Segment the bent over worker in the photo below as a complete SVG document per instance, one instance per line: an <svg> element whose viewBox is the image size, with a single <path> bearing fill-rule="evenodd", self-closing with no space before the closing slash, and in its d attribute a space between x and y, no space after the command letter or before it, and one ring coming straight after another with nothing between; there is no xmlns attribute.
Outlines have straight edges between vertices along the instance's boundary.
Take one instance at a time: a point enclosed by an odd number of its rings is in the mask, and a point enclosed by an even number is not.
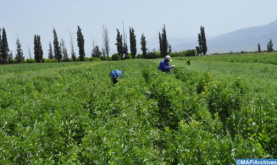
<svg viewBox="0 0 277 165"><path fill-rule="evenodd" d="M167 73L170 72L170 69L175 67L175 65L170 66L169 63L170 62L172 61L170 56L168 54L167 56L166 54L165 59L162 60L159 65L159 70L160 70Z"/></svg>
<svg viewBox="0 0 277 165"><path fill-rule="evenodd" d="M122 78L122 71L120 70L114 70L110 72L110 77L112 81L113 84L115 84L119 81L117 79L118 77Z"/></svg>

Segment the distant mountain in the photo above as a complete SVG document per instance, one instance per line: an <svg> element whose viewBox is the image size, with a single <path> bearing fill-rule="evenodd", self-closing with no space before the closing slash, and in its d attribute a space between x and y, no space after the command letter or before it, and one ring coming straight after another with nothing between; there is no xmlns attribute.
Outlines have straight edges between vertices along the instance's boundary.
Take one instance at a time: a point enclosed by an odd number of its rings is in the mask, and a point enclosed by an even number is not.
<svg viewBox="0 0 277 165"><path fill-rule="evenodd" d="M261 47L262 50L266 50L268 48L266 46L270 39L272 39L275 50L276 50L277 46L277 20L267 25L246 28L237 30L229 33L223 34L220 35L215 37L209 38L207 40L208 52L211 53L219 53L228 52L233 51L231 52L250 51L256 51L257 49L257 44L260 43ZM196 40L195 42L187 43L180 43L176 45L173 46L173 51L177 51L189 49L194 49L198 44Z"/></svg>
<svg viewBox="0 0 277 165"><path fill-rule="evenodd" d="M223 34L213 37L206 36L207 39L208 53L224 53L232 51L232 52L249 51L257 51L257 44L260 43L262 51L267 49L267 44L271 38L274 46L274 50L277 50L277 20L267 25L246 28L240 29L229 33ZM197 34L195 34L195 37L174 38L167 35L169 44L171 44L173 51L180 51L190 49L194 49L198 45L198 41ZM153 37L149 38L146 37L147 47L149 51L155 50L159 50L159 40L158 34ZM137 37L137 52L141 54L140 38ZM112 46L111 51L112 53L116 53L116 47Z"/></svg>

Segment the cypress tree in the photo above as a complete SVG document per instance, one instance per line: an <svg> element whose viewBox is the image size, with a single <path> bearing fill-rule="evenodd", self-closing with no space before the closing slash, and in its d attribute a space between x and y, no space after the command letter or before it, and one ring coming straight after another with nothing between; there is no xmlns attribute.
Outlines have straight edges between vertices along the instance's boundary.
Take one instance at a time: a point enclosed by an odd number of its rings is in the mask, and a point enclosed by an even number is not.
<svg viewBox="0 0 277 165"><path fill-rule="evenodd" d="M102 54L98 45L96 45L93 49L92 53L92 57L95 57L100 58Z"/></svg>
<svg viewBox="0 0 277 165"><path fill-rule="evenodd" d="M143 56L143 58L146 58L147 53L146 42L146 38L142 33L141 40L141 48Z"/></svg>
<svg viewBox="0 0 277 165"><path fill-rule="evenodd" d="M273 44L271 38L267 45L267 51L269 52L273 52Z"/></svg>
<svg viewBox="0 0 277 165"><path fill-rule="evenodd" d="M201 34L199 32L198 36L198 40L199 46L196 48L198 48L198 52L197 50L199 56L201 54L203 53L203 46Z"/></svg>
<svg viewBox="0 0 277 165"><path fill-rule="evenodd" d="M168 53L168 44L166 32L165 26L164 24L164 28L162 30L162 50L163 50L161 55L163 56L161 57L165 57Z"/></svg>
<svg viewBox="0 0 277 165"><path fill-rule="evenodd" d="M200 29L200 33L198 35L198 43L199 43L198 47L195 48L198 50L196 50L198 53L198 55L203 54L205 55L207 52L207 45L206 40L204 27L201 26Z"/></svg>
<svg viewBox="0 0 277 165"><path fill-rule="evenodd" d="M55 59L59 60L57 61L60 62L62 58L62 57L60 45L59 43L57 34L55 29L53 29L53 35L54 41L53 39L54 51L54 55Z"/></svg>
<svg viewBox="0 0 277 165"><path fill-rule="evenodd" d="M6 33L5 28L3 28L2 32L1 47L1 60L0 62L2 63L6 63L9 51L9 49Z"/></svg>
<svg viewBox="0 0 277 165"><path fill-rule="evenodd" d="M48 57L49 59L53 59L54 58L53 55L53 51L52 46L50 41L49 44Z"/></svg>
<svg viewBox="0 0 277 165"><path fill-rule="evenodd" d="M40 62L39 59L39 55L38 44L37 35L34 35L34 57L36 62Z"/></svg>
<svg viewBox="0 0 277 165"><path fill-rule="evenodd" d="M164 26L162 30L162 35L159 31L159 39L160 47L161 57L165 57L168 53L168 45L170 44L168 44L166 32L165 25Z"/></svg>
<svg viewBox="0 0 277 165"><path fill-rule="evenodd" d="M77 36L77 41L79 49L79 57L80 61L84 61L85 57L85 51L84 47L85 41L81 30L82 30L78 25Z"/></svg>
<svg viewBox="0 0 277 165"><path fill-rule="evenodd" d="M129 31L130 35L130 49L132 57L132 58L136 58L135 57L137 53L136 42L136 37L134 32L135 32L133 28L130 27Z"/></svg>
<svg viewBox="0 0 277 165"><path fill-rule="evenodd" d="M258 53L261 53L261 48L259 42L258 45Z"/></svg>
<svg viewBox="0 0 277 165"><path fill-rule="evenodd" d="M206 40L204 27L201 26L201 33L202 45L202 49L204 56L207 52L207 45Z"/></svg>
<svg viewBox="0 0 277 165"><path fill-rule="evenodd" d="M17 37L16 43L17 47L16 52L16 57L15 57L18 63L22 63L23 59L24 61L23 51L21 47L20 41Z"/></svg>
<svg viewBox="0 0 277 165"><path fill-rule="evenodd" d="M40 37L39 35L35 35L34 38L34 51L35 61L38 63L42 62L43 54L43 52L41 42Z"/></svg>
<svg viewBox="0 0 277 165"><path fill-rule="evenodd" d="M123 59L123 50L122 35L121 36L120 32L117 28L117 34L116 41L117 41L115 45L117 46L117 50L119 55L120 55L121 59Z"/></svg>
<svg viewBox="0 0 277 165"><path fill-rule="evenodd" d="M37 35L38 37L37 36L38 41L38 45L39 55L39 60L42 61L43 55L43 51L40 37L41 36Z"/></svg>

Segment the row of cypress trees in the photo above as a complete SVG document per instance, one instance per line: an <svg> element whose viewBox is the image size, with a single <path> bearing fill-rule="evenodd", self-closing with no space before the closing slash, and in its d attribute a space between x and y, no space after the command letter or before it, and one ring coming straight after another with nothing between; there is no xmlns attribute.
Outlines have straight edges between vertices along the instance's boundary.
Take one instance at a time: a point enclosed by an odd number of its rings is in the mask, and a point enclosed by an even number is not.
<svg viewBox="0 0 277 165"><path fill-rule="evenodd" d="M128 49L126 41L124 32L123 31L123 36L117 28L117 34L116 41L115 45L117 46L117 50L118 54L122 59L128 55ZM165 25L164 26L162 29L162 33L159 32L159 43L160 47L161 57L164 57L172 51L171 45L168 44ZM130 41L130 49L132 58L136 58L135 57L137 53L136 42L136 37L134 28L130 27L129 29ZM143 33L141 37L141 47L143 58L145 58L147 54L146 38Z"/></svg>
<svg viewBox="0 0 277 165"><path fill-rule="evenodd" d="M55 59L59 62L63 59L62 54L66 55L67 57L67 51L64 45L64 43L60 43L55 29L53 29L53 39L54 37L53 44L53 49L50 41L49 46L49 53L48 55L49 59ZM8 63L13 61L13 56L12 52L10 52L8 44L6 32L5 28L0 29L0 64L3 64ZM34 35L34 56L35 60L37 63L42 62L43 56L43 51L41 41L41 37L38 35ZM85 54L84 45L85 41L80 27L78 25L77 36L77 41L79 49L79 57L80 61L84 61ZM25 58L23 55L23 51L21 47L20 41L17 37L16 44L16 54L15 58L16 62L21 63ZM73 51L72 58L74 62L76 59L75 54ZM29 53L30 55L30 50Z"/></svg>
<svg viewBox="0 0 277 165"><path fill-rule="evenodd" d="M59 63L62 59L64 60L68 60L67 51L63 43L60 43L58 39L57 33L55 29L53 29L53 49L50 41L49 44L49 51L48 55L49 59L56 59ZM12 54L9 50L5 28L0 29L0 63L3 64L13 59ZM123 36L117 28L117 32L116 41L115 45L117 46L118 55L122 58L128 58L128 47L126 42L127 38L123 31ZM161 57L165 57L167 54L171 53L172 49L171 45L169 45L167 38L165 24L162 29L162 32L158 32L159 34L159 45L160 49ZM79 48L79 60L84 62L85 58L85 51L84 46L85 42L81 27L77 25L77 44ZM43 57L43 51L41 43L41 37L38 35L34 35L34 57L36 62L41 62ZM200 54L206 54L207 50L207 47L205 34L204 27L200 26L200 32L198 35L199 46L196 47L197 53ZM136 37L134 28L130 27L129 29L130 43L130 49L132 58L136 58L135 57L137 53L136 42ZM20 64L24 59L23 53L19 39L17 39L16 46L17 44L16 56L15 58ZM147 54L146 38L143 33L140 41L142 53L143 58L145 58ZM92 56L99 57L101 54L98 45L93 48ZM77 59L73 48L73 40L71 42L72 51L71 53L73 62ZM103 49L102 52L106 52ZM70 39L72 40L72 35ZM61 55L64 54L64 57ZM106 33L107 36L107 30Z"/></svg>

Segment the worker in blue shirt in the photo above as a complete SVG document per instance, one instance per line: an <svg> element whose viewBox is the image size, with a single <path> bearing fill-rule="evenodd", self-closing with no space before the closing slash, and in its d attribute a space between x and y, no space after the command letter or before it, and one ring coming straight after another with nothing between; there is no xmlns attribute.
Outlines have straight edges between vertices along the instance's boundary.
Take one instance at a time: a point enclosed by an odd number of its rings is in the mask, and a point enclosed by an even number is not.
<svg viewBox="0 0 277 165"><path fill-rule="evenodd" d="M117 79L118 77L122 78L122 71L120 70L114 70L110 72L110 77L114 85L115 84L119 81Z"/></svg>
<svg viewBox="0 0 277 165"><path fill-rule="evenodd" d="M159 65L159 70L160 70L167 73L170 72L170 69L175 67L175 65L170 66L169 63L170 62L172 61L170 56L168 54L167 56L166 54L165 59L162 60Z"/></svg>

